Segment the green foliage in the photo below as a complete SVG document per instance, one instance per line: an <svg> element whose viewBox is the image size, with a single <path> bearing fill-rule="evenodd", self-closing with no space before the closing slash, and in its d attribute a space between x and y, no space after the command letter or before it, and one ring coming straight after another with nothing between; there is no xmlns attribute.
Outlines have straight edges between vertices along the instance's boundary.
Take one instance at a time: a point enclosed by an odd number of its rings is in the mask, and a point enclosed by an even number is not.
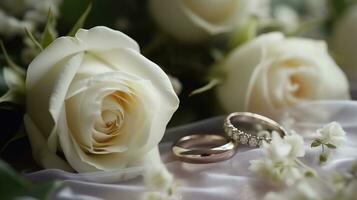
<svg viewBox="0 0 357 200"><path fill-rule="evenodd" d="M25 31L26 35L30 40L36 47L37 48L42 51L43 49L42 45L40 43L28 28L25 28Z"/></svg>
<svg viewBox="0 0 357 200"><path fill-rule="evenodd" d="M0 160L0 199L15 199L21 197L31 197L43 200L51 199L53 192L59 189L63 185L58 182L52 182L36 185L32 184L19 175L6 163Z"/></svg>
<svg viewBox="0 0 357 200"><path fill-rule="evenodd" d="M311 147L317 147L321 145L322 144L321 141L322 140L316 139L311 143Z"/></svg>
<svg viewBox="0 0 357 200"><path fill-rule="evenodd" d="M259 23L257 18L255 17L249 17L251 18L247 19L245 23L237 28L237 29L232 35L229 41L229 42L228 46L232 49L241 45L253 39L257 36L258 28Z"/></svg>
<svg viewBox="0 0 357 200"><path fill-rule="evenodd" d="M21 105L24 103L25 87L25 70L15 64L9 56L2 41L0 41L0 45L4 56L7 63L9 67L6 67L2 68L2 75L0 78L1 79L0 83L5 83L8 89L8 90L4 95L0 97L0 103L5 102L9 102Z"/></svg>
<svg viewBox="0 0 357 200"><path fill-rule="evenodd" d="M0 40L0 44L1 50L3 54L5 60L8 66L10 67L20 75L20 76L25 77L26 73L26 71L15 63L10 57L8 53L2 40Z"/></svg>
<svg viewBox="0 0 357 200"><path fill-rule="evenodd" d="M336 149L337 148L334 144L330 143L327 143L326 146L331 149Z"/></svg>
<svg viewBox="0 0 357 200"><path fill-rule="evenodd" d="M54 31L55 27L55 20L53 14L51 10L49 10L48 15L48 16L45 28L42 34L41 43L40 43L43 48L45 48L50 44L56 39L56 36Z"/></svg>
<svg viewBox="0 0 357 200"><path fill-rule="evenodd" d="M355 0L328 0L330 11L331 17L335 20L339 18L345 13L348 8L350 8L353 3L357 3L357 1Z"/></svg>
<svg viewBox="0 0 357 200"><path fill-rule="evenodd" d="M87 7L86 9L78 20L72 28L67 35L70 36L74 36L79 29L82 28L92 8L92 3L90 3Z"/></svg>
<svg viewBox="0 0 357 200"><path fill-rule="evenodd" d="M212 89L216 86L220 84L219 83L222 81L219 79L211 79L209 83L202 87L197 89L190 93L190 97L191 96L205 92Z"/></svg>

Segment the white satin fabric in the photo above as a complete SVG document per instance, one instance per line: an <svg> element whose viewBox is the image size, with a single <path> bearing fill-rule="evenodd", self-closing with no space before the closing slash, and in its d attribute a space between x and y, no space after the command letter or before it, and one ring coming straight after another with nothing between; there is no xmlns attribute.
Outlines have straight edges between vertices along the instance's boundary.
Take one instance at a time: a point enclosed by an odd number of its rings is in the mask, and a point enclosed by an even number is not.
<svg viewBox="0 0 357 200"><path fill-rule="evenodd" d="M224 117L217 117L172 129L167 131L160 147L162 158L165 162L167 167L175 176L181 184L179 188L179 192L184 200L234 200L238 199L245 200L261 199L267 191L272 189L268 184L263 181L252 176L248 169L250 160L259 158L261 155L261 149L254 149L242 146L238 148L237 154L229 160L223 162L211 164L189 164L178 161L173 157L170 151L170 147L173 141L182 136L194 133L222 133L222 124ZM305 136L307 153L303 160L304 163L317 169L318 173L323 176L334 170L341 171L347 170L352 162L357 160L357 101L327 101L323 102L316 102L302 105L281 114L282 118L288 116L292 118L290 127ZM50 169L25 174L25 176L34 182L42 182L48 180L56 179L63 180L70 190L61 191L57 195L57 199L89 199L89 195L92 199L125 200L131 200L140 199L142 195L146 190L140 177L131 180L120 182L116 181L118 177L127 176L134 174L141 173L142 168L129 168L131 169L113 172L101 172L80 174L70 173L58 170ZM341 147L333 151L326 165L319 167L317 162L319 149L311 149L309 140L313 137L315 130L332 121L336 121L340 123L347 133L347 142Z"/></svg>

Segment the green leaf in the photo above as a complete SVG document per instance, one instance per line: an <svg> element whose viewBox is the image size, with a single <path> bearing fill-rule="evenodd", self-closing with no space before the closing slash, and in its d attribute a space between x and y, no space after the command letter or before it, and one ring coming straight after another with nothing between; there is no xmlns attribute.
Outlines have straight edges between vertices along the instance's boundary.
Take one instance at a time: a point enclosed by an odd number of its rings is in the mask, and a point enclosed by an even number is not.
<svg viewBox="0 0 357 200"><path fill-rule="evenodd" d="M321 143L322 145L321 140L317 139L315 140L311 143L311 147L317 147L321 145Z"/></svg>
<svg viewBox="0 0 357 200"><path fill-rule="evenodd" d="M1 184L0 191L0 195L1 199L15 199L16 196L21 196L25 194L27 190L27 186L28 188L31 184L28 182L20 176L6 163L1 160L0 161L0 186Z"/></svg>
<svg viewBox="0 0 357 200"><path fill-rule="evenodd" d="M321 164L325 163L328 159L328 154L324 153L321 153L319 157L319 160L320 164Z"/></svg>
<svg viewBox="0 0 357 200"><path fill-rule="evenodd" d="M237 31L234 32L230 40L229 41L228 46L232 49L241 45L251 40L256 37L257 33L258 25L258 19L255 17L249 17L251 18L247 19L245 23L237 28Z"/></svg>
<svg viewBox="0 0 357 200"><path fill-rule="evenodd" d="M82 28L92 8L92 3L89 3L89 4L86 9L78 20L72 28L68 34L68 36L74 36L80 28Z"/></svg>
<svg viewBox="0 0 357 200"><path fill-rule="evenodd" d="M26 73L26 71L22 68L19 66L14 62L12 60L8 54L8 53L2 40L0 40L0 46L5 58L7 65L17 72L18 74L24 77L25 77Z"/></svg>
<svg viewBox="0 0 357 200"><path fill-rule="evenodd" d="M41 42L41 46L44 48L45 48L50 44L56 39L56 35L54 31L54 19L53 14L50 8L49 10L46 25L44 30L42 34Z"/></svg>
<svg viewBox="0 0 357 200"><path fill-rule="evenodd" d="M325 144L328 148L332 149L336 149L337 148L334 144L330 143L326 144Z"/></svg>
<svg viewBox="0 0 357 200"><path fill-rule="evenodd" d="M222 80L215 78L217 79L212 79L209 83L202 87L195 90L191 92L189 96L191 96L205 92L213 88L222 82L220 81Z"/></svg>
<svg viewBox="0 0 357 200"><path fill-rule="evenodd" d="M354 3L356 3L356 1L354 0L329 0L329 6L331 15L334 20L336 20L341 17L350 6Z"/></svg>
<svg viewBox="0 0 357 200"><path fill-rule="evenodd" d="M30 196L35 197L39 199L49 200L53 199L52 197L55 191L56 191L64 185L61 182L57 181L52 181L54 182L49 182L38 185L31 188L28 193Z"/></svg>
<svg viewBox="0 0 357 200"><path fill-rule="evenodd" d="M18 197L25 196L34 197L38 199L52 199L52 194L53 196L54 191L58 190L63 184L57 181L44 183L39 185L32 184L19 175L6 163L0 160L0 199L15 199Z"/></svg>
<svg viewBox="0 0 357 200"><path fill-rule="evenodd" d="M25 32L27 36L32 42L36 47L42 51L43 49L43 48L39 41L37 41L37 40L33 35L28 28L25 28Z"/></svg>

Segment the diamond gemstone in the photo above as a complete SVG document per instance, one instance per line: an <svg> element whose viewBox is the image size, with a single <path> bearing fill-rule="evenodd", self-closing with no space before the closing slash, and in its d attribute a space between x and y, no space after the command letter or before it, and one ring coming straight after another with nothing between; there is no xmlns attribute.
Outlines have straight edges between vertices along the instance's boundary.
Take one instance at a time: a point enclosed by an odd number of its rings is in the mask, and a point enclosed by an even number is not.
<svg viewBox="0 0 357 200"><path fill-rule="evenodd" d="M249 139L247 135L244 134L240 136L239 139L241 144L247 144Z"/></svg>
<svg viewBox="0 0 357 200"><path fill-rule="evenodd" d="M249 145L254 147L255 146L259 145L258 144L258 139L255 137L251 137L249 140Z"/></svg>
<svg viewBox="0 0 357 200"><path fill-rule="evenodd" d="M234 132L232 136L232 138L235 142L236 141L239 139L239 134L236 132Z"/></svg>
<svg viewBox="0 0 357 200"><path fill-rule="evenodd" d="M230 137L232 137L234 130L234 128L232 127L230 127L227 132L227 135Z"/></svg>

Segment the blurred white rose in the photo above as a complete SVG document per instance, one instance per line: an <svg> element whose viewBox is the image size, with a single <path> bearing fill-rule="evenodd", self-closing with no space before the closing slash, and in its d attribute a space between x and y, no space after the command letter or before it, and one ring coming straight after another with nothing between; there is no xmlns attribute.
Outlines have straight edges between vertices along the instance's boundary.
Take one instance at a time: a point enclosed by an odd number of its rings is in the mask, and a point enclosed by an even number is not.
<svg viewBox="0 0 357 200"><path fill-rule="evenodd" d="M194 42L201 41L208 38L212 35L229 32L238 27L236 26L251 16L265 17L269 16L270 0L193 0L150 0L149 5L150 12L155 20L161 28L176 38L183 41L190 42Z"/></svg>
<svg viewBox="0 0 357 200"><path fill-rule="evenodd" d="M273 13L274 17L274 18L282 27L286 32L293 31L297 29L299 25L300 21L298 13L292 8L288 6L284 5L277 5Z"/></svg>
<svg viewBox="0 0 357 200"><path fill-rule="evenodd" d="M223 107L227 112L244 111L251 111L274 117L280 109L287 108L307 101L337 99L349 99L349 86L346 78L344 74L328 54L325 42L302 38L286 38L280 33L269 33L260 36L248 43L235 50L223 60L219 67L221 67L226 76L219 86L216 88L217 96Z"/></svg>
<svg viewBox="0 0 357 200"><path fill-rule="evenodd" d="M102 171L113 170L133 166L139 166L160 161L157 146L163 135L168 122L178 106L179 101L175 93L168 77L158 66L141 55L137 43L123 33L104 27L96 27L89 30L79 30L75 37L62 37L57 39L47 48L36 57L29 67L26 80L27 108L25 119L25 124L31 144L34 157L39 164L46 168L58 168L66 170L74 169L79 172ZM63 152L64 159L56 154L59 151Z"/></svg>
<svg viewBox="0 0 357 200"><path fill-rule="evenodd" d="M179 79L173 76L169 75L168 76L169 78L176 94L179 95L181 93L182 89L182 84Z"/></svg>
<svg viewBox="0 0 357 200"><path fill-rule="evenodd" d="M346 73L349 78L355 83L357 80L357 55L356 57L357 47L357 4L348 10L342 18L338 21L334 27L332 37L332 51L336 54L337 58L340 63L341 67Z"/></svg>
<svg viewBox="0 0 357 200"><path fill-rule="evenodd" d="M25 35L24 29L25 27L31 30L35 30L40 25L46 22L49 9L51 9L51 11L56 18L59 14L59 7L63 0L0 0L0 35L8 37L12 37L16 35Z"/></svg>

